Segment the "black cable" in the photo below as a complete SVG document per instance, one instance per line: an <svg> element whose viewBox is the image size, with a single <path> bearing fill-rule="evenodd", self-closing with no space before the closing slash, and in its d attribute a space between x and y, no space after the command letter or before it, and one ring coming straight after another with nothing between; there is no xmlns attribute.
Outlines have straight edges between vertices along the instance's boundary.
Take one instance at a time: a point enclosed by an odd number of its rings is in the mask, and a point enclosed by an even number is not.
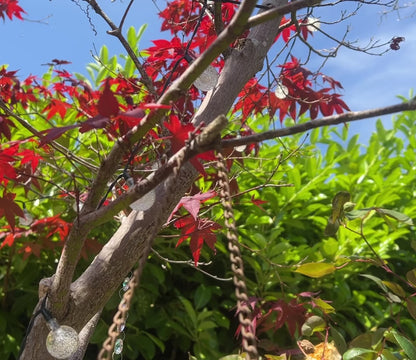
<svg viewBox="0 0 416 360"><path fill-rule="evenodd" d="M17 360L19 360L21 356L26 345L27 338L30 333L33 326L35 320L38 315L42 314L44 317L46 321L50 320L52 317L51 313L46 309L46 300L48 295L44 295L46 296L42 299L41 307L38 311L34 313L30 321L20 347L19 354L18 352Z"/></svg>

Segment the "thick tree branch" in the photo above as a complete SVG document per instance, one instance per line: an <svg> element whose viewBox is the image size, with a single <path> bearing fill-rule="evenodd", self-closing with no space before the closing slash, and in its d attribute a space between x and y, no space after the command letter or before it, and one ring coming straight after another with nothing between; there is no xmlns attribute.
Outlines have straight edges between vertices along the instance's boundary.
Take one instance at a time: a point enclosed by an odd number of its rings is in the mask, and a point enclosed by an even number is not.
<svg viewBox="0 0 416 360"><path fill-rule="evenodd" d="M281 6L275 7L267 11L261 13L250 18L247 23L247 27L253 27L268 21L292 12L306 7L312 7L320 4L322 0L296 0Z"/></svg>
<svg viewBox="0 0 416 360"><path fill-rule="evenodd" d="M119 212L127 208L132 203L136 201L153 189L170 175L172 175L175 169L179 170L178 164L183 163L189 160L194 156L210 149L216 148L219 144L221 131L227 126L227 120L225 116L221 115L202 130L201 134L197 135L195 139L191 141L170 158L170 159L151 175L134 186L127 192L121 195L107 206L101 208L94 212L88 214L82 218L81 222L87 224L92 230L92 228L108 221Z"/></svg>
<svg viewBox="0 0 416 360"><path fill-rule="evenodd" d="M300 124L290 127L282 129L268 131L240 138L221 140L221 147L235 147L252 143L256 143L267 140L273 139L279 137L283 137L300 133L316 128L350 122L390 114L405 111L416 110L416 98L410 99L410 101L389 106L380 108L353 112L349 112L338 115L330 116Z"/></svg>

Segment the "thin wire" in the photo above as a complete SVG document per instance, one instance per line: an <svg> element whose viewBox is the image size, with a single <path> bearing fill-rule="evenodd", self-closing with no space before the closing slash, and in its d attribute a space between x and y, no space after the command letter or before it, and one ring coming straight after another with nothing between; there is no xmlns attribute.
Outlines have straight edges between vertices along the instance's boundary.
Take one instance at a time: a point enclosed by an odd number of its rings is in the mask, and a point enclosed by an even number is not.
<svg viewBox="0 0 416 360"><path fill-rule="evenodd" d="M33 327L34 322L37 316L41 315L42 313L44 317L45 311L47 311L46 307L47 293L42 300L40 309L34 313L30 321L20 347L19 354L18 352L17 360L19 360L23 352L26 345L27 338L29 335Z"/></svg>

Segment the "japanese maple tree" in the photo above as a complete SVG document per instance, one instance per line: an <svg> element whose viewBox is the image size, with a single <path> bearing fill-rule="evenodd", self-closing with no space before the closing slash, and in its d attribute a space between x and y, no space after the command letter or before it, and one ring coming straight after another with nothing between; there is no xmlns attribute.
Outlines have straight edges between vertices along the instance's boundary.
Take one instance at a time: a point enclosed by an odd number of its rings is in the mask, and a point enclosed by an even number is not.
<svg viewBox="0 0 416 360"><path fill-rule="evenodd" d="M193 265L197 267L207 246L215 255L218 238L224 230L223 218L214 219L203 209L218 205L219 182L215 164L215 151L223 151L229 171L237 163L244 167L244 160L256 154L262 140L302 132L307 129L369 117L374 114L352 113L340 96L341 83L320 71L310 70L290 46L296 39L307 44L321 25L312 15L315 8L327 2L303 0L272 0L261 5L252 0L234 1L207 1L173 0L159 14L162 22L161 30L169 33L170 39L155 39L147 49L140 51L136 48L139 37L134 28L125 31L123 20L118 27L106 15L95 0L86 0L87 5L106 21L110 28L109 33L120 40L128 55L125 68L96 78L96 84L79 74L72 74L64 68L71 60L52 59L49 70L42 78L34 75L20 80L18 70L4 66L0 67L0 183L1 251L10 250L10 259L15 257L41 259L44 255L49 261L47 277L40 279L38 310L47 294L47 306L55 318L80 332L81 344L75 358L83 358L101 311L137 262L143 268L160 231L171 231L177 237L173 244L178 250L188 243ZM252 306L258 312L253 315L262 332L287 326L292 337L306 318L306 309L302 302L281 300ZM21 359L51 359L44 345L48 330L42 316L33 317L22 348ZM268 115L270 128L277 120L281 125L289 117L294 125L304 114L310 114L310 122L289 127L287 134L269 133L266 128L259 129L255 120ZM0 0L0 18L22 20L25 13L16 0ZM414 109L415 103L410 102L380 110L378 114ZM261 212L267 200L252 196L248 203ZM263 66L268 53L279 54L280 64ZM238 193L238 176L230 180L232 196ZM104 73L110 65L97 59L96 69ZM384 45L396 51L402 40L396 39ZM220 116L227 116L229 124L215 125ZM269 74L272 81L264 81L264 74ZM132 0L126 8L125 16L129 11ZM254 15L257 6L262 12ZM136 67L128 71L128 64Z"/></svg>

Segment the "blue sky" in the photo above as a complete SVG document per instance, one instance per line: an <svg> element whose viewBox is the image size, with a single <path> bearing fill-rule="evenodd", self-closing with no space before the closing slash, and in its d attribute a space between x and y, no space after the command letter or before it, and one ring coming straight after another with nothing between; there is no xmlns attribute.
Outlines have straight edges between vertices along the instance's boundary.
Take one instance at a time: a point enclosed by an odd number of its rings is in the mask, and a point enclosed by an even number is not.
<svg viewBox="0 0 416 360"><path fill-rule="evenodd" d="M372 56L345 49L340 51L338 57L328 61L322 71L326 74L341 82L344 87L344 99L353 111L389 105L397 102L396 94L407 96L411 88L416 88L416 18L410 16L415 8L382 15L382 8L375 6L364 6L357 15L337 25L322 25L322 29L333 35L341 37L348 25L350 31L349 40L365 44L372 38L385 42L396 36L403 36L406 40L402 43L400 51L392 51L382 56ZM86 8L84 1L56 0L20 0L20 5L26 10L25 21L13 20L0 23L2 38L2 50L0 54L0 64L9 64L9 69L18 70L22 78L30 74L40 75L48 69L43 65L55 58L71 61L72 65L64 66L68 71L85 73L85 65L92 61L91 52L105 44L109 47L110 55L123 53L122 49L115 38L106 34L107 25L90 9L91 20L98 34L95 34L84 12ZM145 48L149 46L151 40L166 36L159 31L161 23L157 15L158 11L153 0L141 0L135 2L126 20L125 31L131 24L138 28L146 22L148 27L142 40L140 47ZM100 2L114 22L118 24L128 0L104 0ZM365 141L374 128L374 120L352 123L350 129L351 134L360 133L361 140ZM317 14L324 20L339 18L340 7L322 8ZM316 34L312 42L318 49L329 48L334 44ZM320 66L321 58L314 57L307 66L311 71ZM384 119L387 127L391 121L389 116ZM159 8L163 9L164 2L159 0ZM302 59L302 53L296 53Z"/></svg>

